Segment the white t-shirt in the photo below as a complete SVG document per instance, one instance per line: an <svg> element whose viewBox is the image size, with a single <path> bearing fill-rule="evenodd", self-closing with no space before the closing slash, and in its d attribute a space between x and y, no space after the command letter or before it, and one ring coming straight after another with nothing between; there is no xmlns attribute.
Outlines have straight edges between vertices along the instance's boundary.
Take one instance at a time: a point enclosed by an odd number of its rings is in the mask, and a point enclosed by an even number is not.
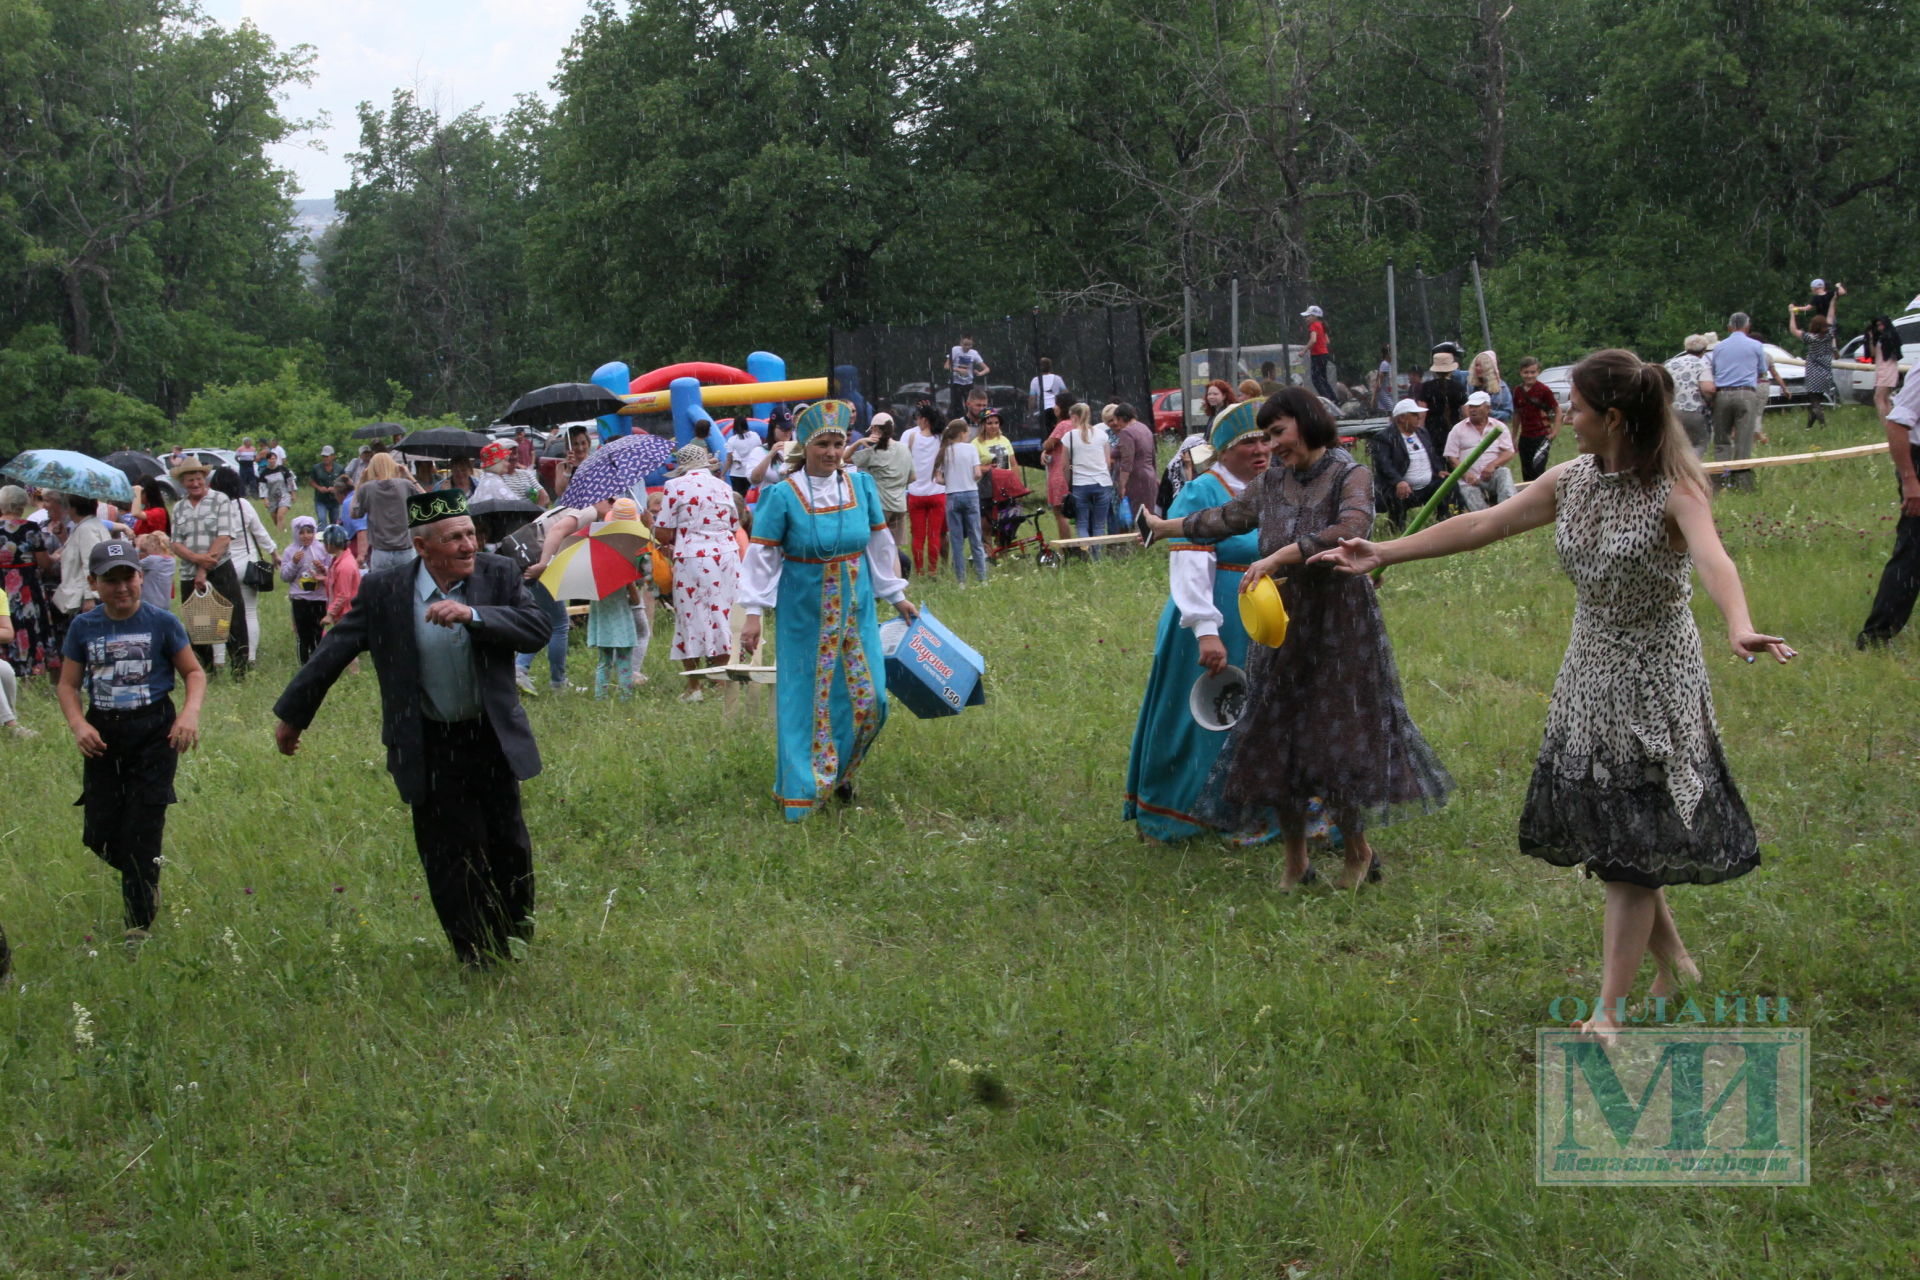
<svg viewBox="0 0 1920 1280"><path fill-rule="evenodd" d="M950 494L977 491L978 481L974 471L981 463L981 456L976 446L971 442L961 441L947 447L942 469L944 492Z"/></svg>
<svg viewBox="0 0 1920 1280"><path fill-rule="evenodd" d="M1062 438L1061 448L1068 453L1071 465L1071 484L1075 486L1096 485L1111 487L1107 450L1111 443L1111 434L1104 424L1094 422L1091 426L1092 443L1083 442L1079 428L1069 429Z"/></svg>
<svg viewBox="0 0 1920 1280"><path fill-rule="evenodd" d="M904 440L912 455L915 478L907 485L910 496L924 496L943 495L946 491L944 485L933 479L933 468L939 452L940 434L928 434L916 427L908 432Z"/></svg>
<svg viewBox="0 0 1920 1280"><path fill-rule="evenodd" d="M1401 439L1408 452L1408 466L1403 480L1416 490L1427 485L1433 479L1433 460L1423 442L1422 434L1417 432L1410 436L1402 434Z"/></svg>
<svg viewBox="0 0 1920 1280"><path fill-rule="evenodd" d="M949 360L951 368L951 381L953 385L968 386L973 382L977 368L985 365L984 358L979 351L964 349L956 344L951 350Z"/></svg>
<svg viewBox="0 0 1920 1280"><path fill-rule="evenodd" d="M1054 407L1057 401L1057 397L1067 391L1067 386L1062 377L1056 374L1050 373L1030 379L1029 390L1030 396L1038 395L1040 399L1038 407L1041 411Z"/></svg>
<svg viewBox="0 0 1920 1280"><path fill-rule="evenodd" d="M757 432L747 431L729 436L728 454L730 461L729 475L741 478L749 478L752 468L765 453L764 442Z"/></svg>

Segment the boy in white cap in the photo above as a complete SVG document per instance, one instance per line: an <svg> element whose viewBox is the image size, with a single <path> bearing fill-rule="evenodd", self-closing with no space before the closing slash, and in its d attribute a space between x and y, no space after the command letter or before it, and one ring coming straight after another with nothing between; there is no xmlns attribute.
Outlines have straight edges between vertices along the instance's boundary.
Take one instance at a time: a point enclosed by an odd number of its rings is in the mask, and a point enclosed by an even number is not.
<svg viewBox="0 0 1920 1280"><path fill-rule="evenodd" d="M1318 394L1331 401L1339 402L1329 378L1330 346L1322 308L1317 305L1310 305L1301 315L1309 320L1308 331L1309 336L1308 347L1311 381Z"/></svg>
<svg viewBox="0 0 1920 1280"><path fill-rule="evenodd" d="M181 622L171 612L143 602L138 552L131 542L111 541L94 546L88 561L89 584L102 603L72 620L63 643L58 700L83 758L83 844L121 873L125 924L129 942L144 941L157 912L161 849L167 806L176 801L173 783L180 752L195 746L206 679ZM169 695L178 677L186 686L185 704L177 716ZM83 712L80 693L84 683L89 705Z"/></svg>
<svg viewBox="0 0 1920 1280"><path fill-rule="evenodd" d="M1810 281L1811 300L1809 304L1792 307L1789 311L1824 316L1832 324L1834 304L1838 297L1847 293L1843 285L1836 281L1831 286L1822 278L1815 278Z"/></svg>
<svg viewBox="0 0 1920 1280"><path fill-rule="evenodd" d="M1467 398L1464 418L1450 430L1444 448L1445 461L1450 469L1456 466L1474 450L1492 427L1501 427L1501 435L1460 479L1458 492L1467 511L1477 511L1511 498L1515 493L1512 477L1506 465L1516 454L1508 428L1491 421L1491 397L1484 391L1475 391Z"/></svg>

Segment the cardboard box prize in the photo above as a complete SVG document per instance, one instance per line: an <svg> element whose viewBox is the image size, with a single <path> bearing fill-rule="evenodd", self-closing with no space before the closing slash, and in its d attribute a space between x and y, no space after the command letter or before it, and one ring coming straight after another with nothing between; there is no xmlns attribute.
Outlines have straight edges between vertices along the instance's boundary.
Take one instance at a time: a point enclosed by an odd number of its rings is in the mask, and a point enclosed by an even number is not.
<svg viewBox="0 0 1920 1280"><path fill-rule="evenodd" d="M956 715L965 707L984 704L984 659L934 617L925 607L911 625L903 619L892 619L880 628L881 647L884 653L887 691L920 718Z"/></svg>

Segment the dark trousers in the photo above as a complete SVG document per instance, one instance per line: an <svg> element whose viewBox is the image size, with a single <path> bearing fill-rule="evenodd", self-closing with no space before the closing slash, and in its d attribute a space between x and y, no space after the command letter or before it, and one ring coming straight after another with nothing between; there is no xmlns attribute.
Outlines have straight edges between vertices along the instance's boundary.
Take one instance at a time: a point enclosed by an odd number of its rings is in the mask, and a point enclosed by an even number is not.
<svg viewBox="0 0 1920 1280"><path fill-rule="evenodd" d="M132 712L89 710L86 717L107 746L103 755L83 758L83 793L77 804L83 808L83 844L121 874L125 925L130 929L149 929L157 913L161 850L167 806L175 802L174 780L178 757L167 738L175 719L172 703L164 699Z"/></svg>
<svg viewBox="0 0 1920 1280"><path fill-rule="evenodd" d="M1858 647L1888 643L1903 629L1909 620L1920 592L1920 517L1902 515L1898 521L1892 554L1884 569L1869 615L1857 639ZM1920 469L1920 446L1910 446L1916 467Z"/></svg>
<svg viewBox="0 0 1920 1280"><path fill-rule="evenodd" d="M1421 509L1433 495L1444 477L1436 476L1424 486L1414 489L1406 499L1400 499L1395 492L1397 487L1384 489L1376 493L1378 509L1398 528L1403 528L1411 515Z"/></svg>
<svg viewBox="0 0 1920 1280"><path fill-rule="evenodd" d="M1517 441L1517 450L1521 464L1522 478L1529 481L1539 478L1548 467L1553 440L1545 436L1532 437L1522 436Z"/></svg>
<svg viewBox="0 0 1920 1280"><path fill-rule="evenodd" d="M1331 401L1339 402L1328 374L1330 354L1311 354L1310 358L1310 377L1315 390L1322 396Z"/></svg>
<svg viewBox="0 0 1920 1280"><path fill-rule="evenodd" d="M412 811L416 843L434 908L454 950L462 962L481 966L509 955L508 938L531 939L534 886L531 843L521 812L520 787L485 717L451 725L424 719L424 754L428 763L426 793Z"/></svg>
<svg viewBox="0 0 1920 1280"><path fill-rule="evenodd" d="M231 602L230 628L226 642L229 669L234 680L244 679L248 669L249 635L243 597L237 572L230 560L207 572L207 581L212 589ZM213 646L195 644L192 648L203 669L210 679L215 672ZM184 590L190 592L192 588L190 579Z"/></svg>
<svg viewBox="0 0 1920 1280"><path fill-rule="evenodd" d="M296 635L299 662L303 665L320 643L324 633L323 622L327 606L325 601L296 598L289 598L293 625Z"/></svg>

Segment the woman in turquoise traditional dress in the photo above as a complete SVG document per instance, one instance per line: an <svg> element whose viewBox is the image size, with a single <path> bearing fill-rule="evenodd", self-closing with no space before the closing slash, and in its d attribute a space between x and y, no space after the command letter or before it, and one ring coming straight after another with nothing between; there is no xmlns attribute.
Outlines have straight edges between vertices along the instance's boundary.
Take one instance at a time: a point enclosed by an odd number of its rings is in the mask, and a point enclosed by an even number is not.
<svg viewBox="0 0 1920 1280"><path fill-rule="evenodd" d="M1249 639L1239 616L1238 597L1242 576L1259 554L1257 528L1216 542L1187 537L1169 543L1171 593L1160 620L1152 666L1134 736L1128 772L1125 818L1136 822L1141 838L1157 841L1183 840L1216 828L1192 812L1227 733L1201 727L1189 711L1189 693L1202 668L1214 673L1229 665L1245 669ZM1271 449L1266 430L1257 424L1258 402L1245 401L1227 406L1215 418L1208 438L1216 456L1211 470L1183 486L1168 514L1173 518L1228 504L1267 467ZM1233 833L1250 842L1279 834L1276 821L1259 830Z"/></svg>
<svg viewBox="0 0 1920 1280"><path fill-rule="evenodd" d="M906 598L906 582L895 575L896 553L877 488L866 474L841 468L854 407L847 402L829 400L810 405L795 422L795 437L804 447L803 463L780 483L762 485L737 602L746 614L741 650L754 652L761 641L764 609L776 608L777 762L774 792L790 822L807 818L832 795L850 800L853 775L886 720L887 702L875 598L887 599L909 621L919 612Z"/></svg>

